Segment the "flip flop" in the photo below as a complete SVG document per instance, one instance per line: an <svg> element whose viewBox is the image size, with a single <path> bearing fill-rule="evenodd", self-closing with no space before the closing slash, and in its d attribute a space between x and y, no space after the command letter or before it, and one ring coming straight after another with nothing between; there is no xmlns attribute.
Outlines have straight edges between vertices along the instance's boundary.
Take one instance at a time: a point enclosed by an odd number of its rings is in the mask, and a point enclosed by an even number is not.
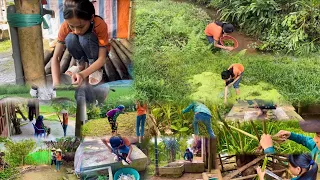
<svg viewBox="0 0 320 180"><path fill-rule="evenodd" d="M103 72L100 68L100 70L98 70L89 75L89 84L92 85L96 85L101 82L103 74ZM93 79L97 80L94 84L92 81Z"/></svg>
<svg viewBox="0 0 320 180"><path fill-rule="evenodd" d="M69 68L65 73L67 75L71 77L72 75L73 74L81 72L81 71L78 66L73 66Z"/></svg>

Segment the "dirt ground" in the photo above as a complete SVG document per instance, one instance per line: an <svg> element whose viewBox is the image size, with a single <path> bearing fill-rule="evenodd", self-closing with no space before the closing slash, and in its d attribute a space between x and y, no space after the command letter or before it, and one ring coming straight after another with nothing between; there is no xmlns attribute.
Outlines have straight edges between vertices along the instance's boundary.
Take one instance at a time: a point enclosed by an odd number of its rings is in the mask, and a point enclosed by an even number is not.
<svg viewBox="0 0 320 180"><path fill-rule="evenodd" d="M32 167L29 170L22 174L21 175L18 179L21 180L60 180L64 179L71 180L77 180L77 178L75 175L66 173L68 168L68 170L73 168L72 165L68 164L70 165L62 165L61 170L58 172L55 171L55 167L53 164L52 166L48 165L44 165Z"/></svg>
<svg viewBox="0 0 320 180"><path fill-rule="evenodd" d="M178 178L174 178L162 177L153 176L148 178L150 180L177 180L181 179L186 180L191 180L202 179L202 174L200 173L185 173L182 177Z"/></svg>

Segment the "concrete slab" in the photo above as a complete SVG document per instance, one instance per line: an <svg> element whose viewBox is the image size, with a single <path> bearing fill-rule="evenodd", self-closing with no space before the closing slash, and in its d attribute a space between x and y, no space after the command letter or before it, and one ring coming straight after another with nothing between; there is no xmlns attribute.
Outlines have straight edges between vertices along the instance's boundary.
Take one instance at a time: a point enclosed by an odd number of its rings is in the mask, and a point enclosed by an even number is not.
<svg viewBox="0 0 320 180"><path fill-rule="evenodd" d="M255 108L251 108L247 101L240 101L236 103L235 103L231 110L226 117L227 122L228 121L238 121L242 122L252 120L267 120L268 118L266 114L268 113L264 113L263 115L260 115L260 110ZM295 111L294 107L291 105L280 105L274 110L268 110L272 112L273 120L279 120L277 121L288 120L303 120L303 118L297 113Z"/></svg>
<svg viewBox="0 0 320 180"><path fill-rule="evenodd" d="M84 171L92 170L109 166L112 168L112 172L114 173L118 170L125 167L130 167L135 169L138 171L144 171L147 166L148 157L135 145L133 145L133 150L130 158L132 161L131 165L125 166L120 162L116 162L114 159L115 155L110 152L100 139L109 137L100 137L98 138L85 138L78 148L76 152L74 165L76 174L80 174Z"/></svg>

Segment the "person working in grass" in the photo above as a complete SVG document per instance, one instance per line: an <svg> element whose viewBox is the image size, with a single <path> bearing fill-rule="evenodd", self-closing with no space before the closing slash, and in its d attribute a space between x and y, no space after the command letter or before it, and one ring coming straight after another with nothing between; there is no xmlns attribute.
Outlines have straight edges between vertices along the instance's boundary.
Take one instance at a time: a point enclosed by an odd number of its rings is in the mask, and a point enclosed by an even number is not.
<svg viewBox="0 0 320 180"><path fill-rule="evenodd" d="M184 160L192 162L193 158L193 156L192 151L191 153L189 149L186 149L186 151L184 155Z"/></svg>
<svg viewBox="0 0 320 180"><path fill-rule="evenodd" d="M278 138L279 140L283 142L287 140L288 139L293 141L304 146L310 150L314 161L318 163L319 165L320 161L320 131L320 121L318 120L311 120L307 121L300 121L300 126L303 131L311 133L315 133L315 134L314 138L313 138L292 132L283 130L280 130L274 137ZM272 139L271 135L266 135L264 134L261 138L260 143L263 149L265 154L271 154L275 152L273 145Z"/></svg>
<svg viewBox="0 0 320 180"><path fill-rule="evenodd" d="M228 88L232 86L232 84L235 89L238 97L240 95L240 91L239 86L240 88L240 82L242 79L243 74L244 70L244 66L242 64L236 63L237 64L232 64L229 68L221 73L221 76L223 80L224 80L226 85L225 84L224 99L224 103L227 104L227 102Z"/></svg>
<svg viewBox="0 0 320 180"><path fill-rule="evenodd" d="M199 102L192 102L187 108L182 111L182 113L191 112L189 111L193 110L195 114L194 116L193 125L194 129L194 133L196 137L197 140L199 133L198 123L201 122L199 121L203 122L210 136L211 137L215 137L212 129L211 118L212 116L210 110L203 104Z"/></svg>
<svg viewBox="0 0 320 180"><path fill-rule="evenodd" d="M108 54L109 45L108 28L103 18L96 15L94 5L88 0L65 0L63 8L63 17L65 21L62 24L59 30L58 39L52 59L52 71L53 87L59 85L60 81L60 63L65 47L69 50L70 54L76 59L77 65L69 68L66 72L66 74L72 77L72 83L80 86L87 77L89 78L89 84L96 85L102 80L103 73L102 68L106 61ZM88 62L88 68L85 68Z"/></svg>
<svg viewBox="0 0 320 180"><path fill-rule="evenodd" d="M235 48L234 47L230 47L224 46L220 44L220 38L223 36L233 32L234 30L234 26L232 25L233 24L216 21L217 22L213 22L207 25L205 31L204 31L210 44L213 44L214 46L215 47L231 51Z"/></svg>
<svg viewBox="0 0 320 180"><path fill-rule="evenodd" d="M292 180L315 180L317 179L317 175L318 167L317 163L315 163L310 154L294 154L296 155L290 154L288 157L289 163L289 167L288 169L290 173L291 174L296 177L292 178L290 179ZM261 167L258 167L257 169L257 173L259 177L260 180L266 179L265 178L265 171L262 171Z"/></svg>
<svg viewBox="0 0 320 180"><path fill-rule="evenodd" d="M115 161L122 161L120 160L118 155L122 156L128 163L130 163L132 162L130 158L133 148L131 145L130 141L126 137L122 137L119 135L115 135L117 136L113 136L109 139L101 139L102 141L112 153L114 153L118 156L115 156ZM110 144L110 145L108 144L109 142Z"/></svg>
<svg viewBox="0 0 320 180"><path fill-rule="evenodd" d="M112 130L112 134L117 134L117 131L118 123L116 122L117 118L120 114L124 114L125 113L124 111L125 107L124 105L120 105L116 108L111 110L109 110L106 114L108 118L108 120Z"/></svg>

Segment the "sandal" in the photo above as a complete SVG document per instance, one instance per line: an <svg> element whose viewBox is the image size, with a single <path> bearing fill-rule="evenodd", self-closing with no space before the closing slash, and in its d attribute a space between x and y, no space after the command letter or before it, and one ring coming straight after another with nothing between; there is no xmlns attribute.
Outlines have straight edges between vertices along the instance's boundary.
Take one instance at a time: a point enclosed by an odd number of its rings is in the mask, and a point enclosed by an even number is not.
<svg viewBox="0 0 320 180"><path fill-rule="evenodd" d="M98 70L89 75L89 83L92 85L96 85L101 82L103 74L103 72L100 68L100 70ZM96 81L97 82L93 82L94 78Z"/></svg>
<svg viewBox="0 0 320 180"><path fill-rule="evenodd" d="M73 76L71 75L77 73L81 72L80 68L77 66L73 66L69 68L65 73L66 75L71 76Z"/></svg>

